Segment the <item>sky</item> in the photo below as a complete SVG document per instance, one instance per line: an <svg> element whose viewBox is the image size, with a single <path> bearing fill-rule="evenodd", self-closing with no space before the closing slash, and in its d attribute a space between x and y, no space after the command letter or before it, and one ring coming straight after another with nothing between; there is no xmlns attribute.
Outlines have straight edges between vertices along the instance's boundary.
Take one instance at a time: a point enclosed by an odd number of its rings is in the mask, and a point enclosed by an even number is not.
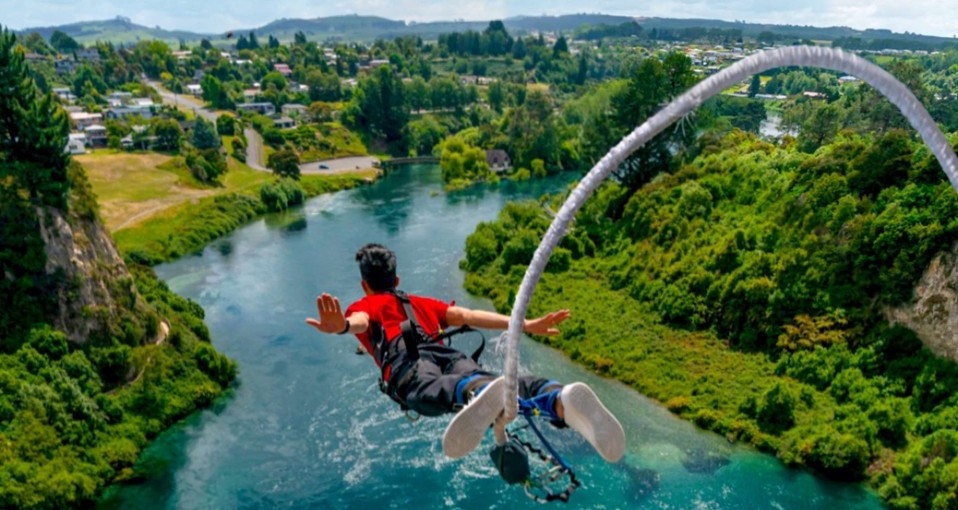
<svg viewBox="0 0 958 510"><path fill-rule="evenodd" d="M763 23L827 26L848 26L856 29L879 28L950 37L958 35L958 0L747 0L556 0L524 0L520 2L501 0L450 1L446 0L233 0L229 2L207 2L191 0L0 0L0 24L14 29L65 24L80 21L108 19L119 15L131 18L133 22L143 25L205 33L217 33L235 29L256 28L278 18L312 18L346 14L366 14L407 21L464 20L491 20L520 15L565 14L584 12L637 16L652 16L678 18L706 18Z"/></svg>

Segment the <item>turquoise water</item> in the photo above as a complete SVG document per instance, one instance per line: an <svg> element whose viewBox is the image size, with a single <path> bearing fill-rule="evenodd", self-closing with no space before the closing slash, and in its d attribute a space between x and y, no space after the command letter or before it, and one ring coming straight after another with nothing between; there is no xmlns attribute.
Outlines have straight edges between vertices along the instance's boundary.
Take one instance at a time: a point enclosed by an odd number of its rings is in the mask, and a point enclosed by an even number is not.
<svg viewBox="0 0 958 510"><path fill-rule="evenodd" d="M212 409L197 413L159 437L142 456L145 482L113 488L104 498L102 508L439 508L540 508L518 489L501 483L486 454L492 436L472 455L456 461L442 457L439 440L449 418L424 419L412 424L376 387L377 373L370 357L356 355L353 337L320 335L302 322L315 312L315 295L326 290L339 296L345 305L362 295L353 253L366 242L382 242L398 252L401 287L410 292L434 295L472 307L492 308L489 303L462 291L463 274L458 268L466 237L478 222L493 219L506 201L563 189L564 180L443 194L435 166L402 169L371 186L313 199L302 209L255 222L193 256L156 268L159 275L177 292L198 301L205 309L215 345L240 364L240 382ZM880 501L861 486L827 482L803 472L784 468L777 460L694 428L625 386L592 375L549 348L528 341L523 343L521 370L565 381L586 380L622 421L630 444L621 464L607 465L573 432L548 430L549 437L575 468L583 485L572 497L572 508L713 509L879 509ZM483 362L500 368L502 360L489 348Z"/></svg>

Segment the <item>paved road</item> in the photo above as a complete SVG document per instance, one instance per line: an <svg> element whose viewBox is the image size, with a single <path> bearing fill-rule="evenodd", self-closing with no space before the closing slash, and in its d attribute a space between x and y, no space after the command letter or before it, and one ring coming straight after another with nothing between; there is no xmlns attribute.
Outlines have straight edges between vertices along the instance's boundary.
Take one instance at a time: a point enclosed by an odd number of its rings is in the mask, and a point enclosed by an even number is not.
<svg viewBox="0 0 958 510"><path fill-rule="evenodd" d="M262 137L253 128L247 127L244 130L244 134L247 140L247 159L246 164L255 170L266 171L264 157L263 145Z"/></svg>
<svg viewBox="0 0 958 510"><path fill-rule="evenodd" d="M214 122L221 113L216 112L206 109L203 103L190 95L184 94L176 94L166 89L158 82L152 81L146 82L159 93L165 103L177 107L182 107L193 110L193 112L207 120Z"/></svg>
<svg viewBox="0 0 958 510"><path fill-rule="evenodd" d="M321 174L336 173L361 169L373 168L375 163L379 161L377 157L365 156L351 157L313 162L300 165L301 174ZM321 164L328 168L320 168Z"/></svg>
<svg viewBox="0 0 958 510"><path fill-rule="evenodd" d="M374 157L365 156L361 157L353 157L306 163L299 166L302 174L320 174L337 173L352 170L373 168L378 159ZM204 107L202 102L191 96L183 94L176 94L166 89L159 82L150 81L146 82L158 92L166 104L174 106L190 108L196 114L214 123L223 112L212 111ZM247 139L247 159L246 164L255 170L262 171L271 171L265 167L265 156L262 137L253 128L245 127L244 132ZM320 164L329 168L319 168Z"/></svg>

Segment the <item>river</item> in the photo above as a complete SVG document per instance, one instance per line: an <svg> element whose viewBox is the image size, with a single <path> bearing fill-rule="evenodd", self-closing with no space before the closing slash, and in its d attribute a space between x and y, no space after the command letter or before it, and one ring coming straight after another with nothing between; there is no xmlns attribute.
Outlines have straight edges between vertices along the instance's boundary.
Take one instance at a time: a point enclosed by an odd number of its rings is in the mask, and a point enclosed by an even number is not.
<svg viewBox="0 0 958 510"><path fill-rule="evenodd" d="M314 199L296 211L266 217L210 245L201 253L155 268L174 291L198 301L204 308L215 346L239 363L239 382L213 408L198 412L159 436L143 454L138 466L147 476L142 483L112 487L102 499L101 508L173 509L294 508L540 508L518 488L501 483L487 456L491 435L477 452L461 460L445 459L439 441L448 417L408 422L395 405L376 390L376 369L369 356L357 356L353 339L319 334L304 324L305 317L316 314L314 297L323 290L339 295L344 305L361 296L354 251L367 242L382 242L397 252L402 289L442 297L466 306L491 309L491 303L462 291L463 274L458 268L466 238L478 222L494 219L506 201L563 189L569 179L442 193L436 166L402 168L372 185ZM629 443L626 456L620 464L608 465L571 431L549 431L549 437L575 469L583 485L572 497L573 508L710 509L880 509L879 498L859 485L828 482L801 471L786 469L774 458L699 430L624 385L592 375L552 349L527 341L522 344L521 373L535 373L565 381L586 380L624 424ZM502 360L489 348L483 362L501 368Z"/></svg>

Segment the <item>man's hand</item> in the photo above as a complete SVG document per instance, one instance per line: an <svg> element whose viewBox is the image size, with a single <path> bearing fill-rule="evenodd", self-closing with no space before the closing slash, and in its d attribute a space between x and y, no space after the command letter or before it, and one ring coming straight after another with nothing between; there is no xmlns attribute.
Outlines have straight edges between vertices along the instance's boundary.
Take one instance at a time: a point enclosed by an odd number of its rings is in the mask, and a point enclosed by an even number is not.
<svg viewBox="0 0 958 510"><path fill-rule="evenodd" d="M525 320L524 331L531 334L540 335L554 335L559 333L558 329L554 327L568 318L570 314L569 310L560 310L535 319Z"/></svg>
<svg viewBox="0 0 958 510"><path fill-rule="evenodd" d="M346 326L346 320L343 314L339 300L327 293L324 293L317 298L317 304L319 316L319 320L311 318L306 318L306 323L312 326L323 333L337 334L343 331Z"/></svg>

